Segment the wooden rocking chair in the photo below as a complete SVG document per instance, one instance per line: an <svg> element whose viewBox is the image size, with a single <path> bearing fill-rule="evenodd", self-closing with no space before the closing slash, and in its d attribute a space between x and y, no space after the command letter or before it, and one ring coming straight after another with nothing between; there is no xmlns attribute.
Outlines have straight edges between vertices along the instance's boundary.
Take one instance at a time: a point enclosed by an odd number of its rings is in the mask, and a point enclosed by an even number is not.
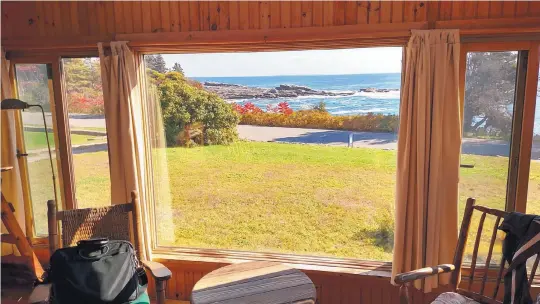
<svg viewBox="0 0 540 304"><path fill-rule="evenodd" d="M473 303L472 299L478 303L502 303L499 291L505 289L500 287L503 282L505 271L507 264L503 258L496 269L490 269L489 266L480 270L480 276L476 276L478 252L484 223L487 215L495 216L495 221L485 265L489 265L493 255L494 245L497 239L497 228L504 218L508 213L504 211L475 205L475 199L469 198L467 201L454 258L453 264L447 264L424 268L404 273L398 274L395 278L395 282L400 285L400 298L402 304L410 303L409 294L409 289L413 281L435 275L452 272L450 282L451 292L442 294L435 300L446 304L450 299L453 303ZM458 286L462 268L464 254L472 216L475 210L481 213L472 256L470 268L466 276L467 282ZM528 279L529 285L532 285L540 258L540 254L537 254ZM494 284L493 292L489 292L486 288L486 282ZM481 285L472 285L476 282ZM537 297L532 295L533 300ZM496 273L496 280L493 279ZM466 285L463 289L461 285Z"/></svg>
<svg viewBox="0 0 540 304"><path fill-rule="evenodd" d="M58 221L61 221L61 238L62 246L75 246L79 240L101 237L105 237L116 240L126 240L132 242L138 254L140 254L141 250L137 226L138 220L139 208L137 195L134 190L131 194L132 201L129 203L98 208L79 209L63 211L57 211L55 202L51 200L47 202L48 208L48 218L49 246L51 254L59 248ZM159 263L142 260L139 255L139 259L149 274L153 276L156 284L155 288L157 296L157 304L165 304L165 288L166 282L172 275L169 269ZM43 284L36 287L30 296L29 303L47 303L50 297L50 284ZM130 224L130 216L133 224Z"/></svg>

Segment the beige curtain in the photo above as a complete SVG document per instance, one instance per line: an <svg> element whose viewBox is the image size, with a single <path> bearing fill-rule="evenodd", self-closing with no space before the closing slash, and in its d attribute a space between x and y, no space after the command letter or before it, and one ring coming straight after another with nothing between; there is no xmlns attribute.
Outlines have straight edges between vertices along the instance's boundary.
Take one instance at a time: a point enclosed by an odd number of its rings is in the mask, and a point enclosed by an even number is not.
<svg viewBox="0 0 540 304"><path fill-rule="evenodd" d="M140 233L139 240L144 251L140 253L146 259L150 259L150 212L149 212L146 186L148 177L146 161L147 159L143 129L144 119L142 110L141 83L138 72L142 61L142 55L135 55L129 48L126 42L110 42L110 49L105 49L102 44L98 44L102 76L110 164L111 186L111 196L113 205L129 202L131 190L136 190L139 195L141 210L139 216L140 220L138 229Z"/></svg>
<svg viewBox="0 0 540 304"><path fill-rule="evenodd" d="M21 183L20 170L17 157L17 127L16 123L18 119L19 110L5 110L0 113L1 135L1 166L6 167L10 166L14 168L10 171L2 173L2 180L1 189L3 194L8 201L12 203L16 211L15 216L22 230L25 231L25 224L24 201L23 192ZM5 53L2 49L1 68L1 99L11 98L15 97L12 87L12 77L13 73L10 73L10 65L5 56ZM17 252L14 246L2 243L2 255L5 255ZM2 224L2 233L6 233L4 226Z"/></svg>
<svg viewBox="0 0 540 304"><path fill-rule="evenodd" d="M458 234L458 177L459 171L462 128L458 74L459 66L459 32L455 30L414 30L404 52L404 65L401 95L397 174L395 236L393 262L393 276L399 273L429 266L452 262ZM449 275L427 278L423 287L421 281L415 282L415 286L427 292L441 284L449 284Z"/></svg>

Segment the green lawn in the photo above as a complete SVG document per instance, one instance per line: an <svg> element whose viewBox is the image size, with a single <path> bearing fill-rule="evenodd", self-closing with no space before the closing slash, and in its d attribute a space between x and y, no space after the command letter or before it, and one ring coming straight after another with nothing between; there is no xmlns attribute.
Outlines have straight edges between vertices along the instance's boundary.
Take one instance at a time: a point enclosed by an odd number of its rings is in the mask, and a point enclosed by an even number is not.
<svg viewBox="0 0 540 304"><path fill-rule="evenodd" d="M24 134L26 150L29 151L39 149L46 149L47 147L45 132L25 131ZM90 136L86 135L72 134L71 137L71 141L73 146L83 144L92 143L105 142L106 138L103 136ZM48 133L52 149L55 145L54 138L54 134L51 132Z"/></svg>
<svg viewBox="0 0 540 304"><path fill-rule="evenodd" d="M354 148L272 143L239 142L232 145L190 148L170 148L166 150L168 176L156 177L158 187L169 186L170 200L164 194L157 200L158 234L161 244L174 244L184 246L309 254L381 260L391 260L391 254L395 176L395 151L364 148ZM479 204L500 208L504 205L507 158L464 155L464 162L476 164L473 169L461 169L460 196L460 218L466 197L476 196ZM107 152L74 155L76 188L79 205L84 207L108 204L110 199L107 158ZM535 161L532 165L529 206L532 212L540 213L540 164ZM43 204L36 208L38 226L46 232L45 207L46 198L42 197ZM482 240L490 239L492 228L487 220ZM34 172L45 166L45 161L30 164ZM38 189L45 180L42 174L34 186Z"/></svg>

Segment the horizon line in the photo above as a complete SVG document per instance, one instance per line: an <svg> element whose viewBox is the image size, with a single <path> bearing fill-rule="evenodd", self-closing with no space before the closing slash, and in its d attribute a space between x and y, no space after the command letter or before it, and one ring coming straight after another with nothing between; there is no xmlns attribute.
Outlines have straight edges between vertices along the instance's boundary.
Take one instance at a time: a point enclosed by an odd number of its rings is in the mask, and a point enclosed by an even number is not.
<svg viewBox="0 0 540 304"><path fill-rule="evenodd" d="M204 78L202 77L210 78L208 77L217 78L231 78L252 77L266 77L287 76L331 76L352 75L365 75L386 74L401 74L401 72L380 72L376 73L358 73L336 74L290 74L268 75L252 75L230 76L191 76L185 75L185 77L197 77Z"/></svg>

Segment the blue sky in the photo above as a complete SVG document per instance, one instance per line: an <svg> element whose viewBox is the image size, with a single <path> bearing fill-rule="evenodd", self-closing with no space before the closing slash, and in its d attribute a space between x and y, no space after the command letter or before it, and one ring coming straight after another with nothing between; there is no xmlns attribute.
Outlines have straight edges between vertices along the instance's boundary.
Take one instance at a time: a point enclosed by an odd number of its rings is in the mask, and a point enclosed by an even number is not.
<svg viewBox="0 0 540 304"><path fill-rule="evenodd" d="M180 63L187 77L256 76L289 75L323 75L346 74L391 73L397 73L401 71L402 47L386 47L384 48L373 48L351 49L268 52L234 53L183 54L164 54L163 56L169 69L176 62Z"/></svg>

